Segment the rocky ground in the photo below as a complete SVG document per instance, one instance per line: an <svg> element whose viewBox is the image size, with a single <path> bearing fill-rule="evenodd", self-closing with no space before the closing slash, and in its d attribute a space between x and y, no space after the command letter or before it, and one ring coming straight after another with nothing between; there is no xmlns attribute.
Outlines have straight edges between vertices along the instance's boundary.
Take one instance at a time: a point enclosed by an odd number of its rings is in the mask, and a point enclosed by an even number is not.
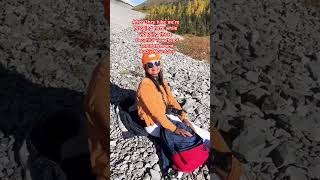
<svg viewBox="0 0 320 180"><path fill-rule="evenodd" d="M217 32L213 33L212 47L219 50L218 56L212 64L211 87L211 119L222 129L229 132L232 143L233 150L243 155L245 167L251 179L320 179L319 104L320 53L319 44L320 19L319 9L308 7L300 0L292 0L248 1L213 1L219 11L215 11ZM80 113L83 95L93 67L109 43L108 34L102 14L101 1L70 1L50 0L40 1L2 0L0 4L0 67L0 123L1 127L0 138L0 179L21 180L21 168L15 160L13 148L15 143L25 135L35 121L55 112L67 108ZM143 74L137 47L131 40L136 35L132 29L121 25L114 25L111 42L111 83L113 83L111 105L111 163L112 179L132 179L136 178L155 179L162 175L159 170L159 159L155 151L155 145L145 137L122 140L116 105L126 96L133 95ZM164 58L165 76L179 101L187 99L185 107L190 113L190 119L204 128L209 129L209 81L209 66L178 53ZM193 174L184 177L188 179L208 179L208 167L202 167Z"/></svg>
<svg viewBox="0 0 320 180"><path fill-rule="evenodd" d="M155 144L146 137L136 137L128 139L123 139L121 132L123 130L118 113L117 104L129 96L134 96L140 82L144 76L144 71L141 64L141 54L138 53L138 44L133 41L138 35L129 24L122 24L121 28L113 28L113 26L118 27L117 21L111 20L111 54L111 74L110 72L112 86L111 93L111 106L110 110L111 118L111 132L110 136L111 140L111 153L110 158L112 179L161 179L161 173L159 163L159 157L156 152ZM188 117L193 122L203 128L209 130L209 122L210 114L209 103L210 99L209 92L210 87L209 64L188 57L178 52L172 55L163 55L162 67L164 71L164 78L168 81L173 92L178 101L186 100L184 107L189 113ZM209 179L209 171L207 166L198 168L193 174L184 174L183 179ZM134 12L129 11L131 19L140 15L134 16ZM123 18L127 18L125 12L114 12L122 14ZM111 14L113 13L111 8Z"/></svg>
<svg viewBox="0 0 320 180"><path fill-rule="evenodd" d="M90 75L87 69L94 65L97 60L101 55L103 49L106 49L109 40L103 16L103 8L101 2L75 1L53 1L49 0L43 1L23 1L16 0L12 1L1 1L1 16L0 20L1 24L0 32L1 38L0 42L1 48L1 62L6 69L14 69L19 73L26 73L26 77L35 83L41 83L46 86L55 87L67 87L79 91L83 91Z"/></svg>
<svg viewBox="0 0 320 180"><path fill-rule="evenodd" d="M73 0L69 1L55 0L33 0L29 1L13 0L1 0L0 5L0 81L1 85L0 92L0 127L2 131L0 135L0 179L21 179L21 168L14 159L13 147L16 142L22 140L36 121L42 120L60 110L69 109L83 121L82 111L83 95L86 89L93 67L107 48L109 44L109 34L107 25L104 19L102 1ZM56 127L55 131L61 132L67 130L62 127Z"/></svg>
<svg viewBox="0 0 320 180"><path fill-rule="evenodd" d="M218 43L212 48L217 48L218 54L212 64L211 103L213 110L212 115L214 122L218 121L220 128L232 134L232 144L233 150L243 155L245 167L251 179L297 179L301 180L312 179L320 179L320 96L320 51L319 47L320 37L320 15L319 10L311 6L307 7L304 1L298 0L287 1L283 0L257 1L234 0L229 1L214 1L217 10L215 14L217 24L213 24L217 31L213 35L212 44Z"/></svg>
<svg viewBox="0 0 320 180"><path fill-rule="evenodd" d="M0 178L3 179L7 178L8 179L21 179L21 173L20 175L21 167L15 162L14 158L14 154L13 149L14 139L12 136L8 137L4 137L4 136L3 132L0 131L0 156Z"/></svg>

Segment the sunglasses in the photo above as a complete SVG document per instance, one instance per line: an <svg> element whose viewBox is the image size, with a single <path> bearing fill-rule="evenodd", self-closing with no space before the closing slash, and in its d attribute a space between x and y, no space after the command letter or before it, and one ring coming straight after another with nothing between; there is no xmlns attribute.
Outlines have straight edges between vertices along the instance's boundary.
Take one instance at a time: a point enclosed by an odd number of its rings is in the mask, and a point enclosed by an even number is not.
<svg viewBox="0 0 320 180"><path fill-rule="evenodd" d="M148 68L153 68L153 66L160 66L160 61L155 61L157 62L148 62L147 64Z"/></svg>

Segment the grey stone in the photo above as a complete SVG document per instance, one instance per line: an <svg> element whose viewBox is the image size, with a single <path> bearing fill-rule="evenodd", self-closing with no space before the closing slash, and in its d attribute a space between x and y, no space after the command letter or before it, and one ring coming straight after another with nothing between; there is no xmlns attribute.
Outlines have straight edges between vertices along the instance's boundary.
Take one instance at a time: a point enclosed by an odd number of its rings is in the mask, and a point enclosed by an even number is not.
<svg viewBox="0 0 320 180"><path fill-rule="evenodd" d="M139 169L143 167L143 162L139 162L136 164L136 168L138 168Z"/></svg>
<svg viewBox="0 0 320 180"><path fill-rule="evenodd" d="M161 171L160 168L159 164L155 164L153 167L153 170L160 172Z"/></svg>
<svg viewBox="0 0 320 180"><path fill-rule="evenodd" d="M309 171L309 176L312 178L320 178L320 173L319 168L320 170L320 164L310 167L308 171Z"/></svg>
<svg viewBox="0 0 320 180"><path fill-rule="evenodd" d="M235 89L241 94L242 94L256 88L257 87L248 81L243 79L233 79L231 83L231 84L233 88L234 89Z"/></svg>
<svg viewBox="0 0 320 180"><path fill-rule="evenodd" d="M278 138L279 138L283 137L290 138L291 136L289 133L282 129L277 129L275 132L274 136Z"/></svg>
<svg viewBox="0 0 320 180"><path fill-rule="evenodd" d="M150 173L151 177L152 180L160 180L161 178L161 176L159 172L152 169L150 169Z"/></svg>
<svg viewBox="0 0 320 180"><path fill-rule="evenodd" d="M140 169L136 169L132 171L132 174L138 177L141 177L143 175L144 171L145 170Z"/></svg>
<svg viewBox="0 0 320 180"><path fill-rule="evenodd" d="M221 180L219 176L217 174L213 173L211 173L210 176L210 180Z"/></svg>
<svg viewBox="0 0 320 180"><path fill-rule="evenodd" d="M210 100L210 104L213 105L218 106L222 106L222 102L214 95L212 95Z"/></svg>
<svg viewBox="0 0 320 180"><path fill-rule="evenodd" d="M204 177L202 174L198 174L196 177L197 180L201 180L205 178Z"/></svg>
<svg viewBox="0 0 320 180"><path fill-rule="evenodd" d="M238 110L235 106L229 99L225 98L225 102L223 112L224 114L232 116L235 116Z"/></svg>
<svg viewBox="0 0 320 180"><path fill-rule="evenodd" d="M233 148L238 149L238 150L241 154L245 154L249 152L251 150L256 147L263 147L265 143L265 137L263 131L259 129L255 128L248 128L240 133L240 135L234 140L233 144Z"/></svg>
<svg viewBox="0 0 320 180"><path fill-rule="evenodd" d="M320 134L319 129L320 128L320 124L316 124L318 125L314 125L313 128L309 131L311 134L310 136L314 141L319 142L320 142L320 136L319 138Z"/></svg>
<svg viewBox="0 0 320 180"><path fill-rule="evenodd" d="M152 167L149 163L145 163L147 164L143 167L147 168L151 168Z"/></svg>
<svg viewBox="0 0 320 180"><path fill-rule="evenodd" d="M53 61L53 58L51 54L47 54L47 55L38 53L35 58L36 61L34 65L35 71L35 72L42 73L46 72L47 71L53 71L57 69L59 69L58 68L57 64Z"/></svg>
<svg viewBox="0 0 320 180"><path fill-rule="evenodd" d="M151 153L153 152L153 148L148 148L146 152Z"/></svg>
<svg viewBox="0 0 320 180"><path fill-rule="evenodd" d="M257 115L263 116L263 114L258 107L254 106L256 105L249 103L245 103L247 104L241 104L241 110L240 114L246 116L250 116L254 113L259 114Z"/></svg>
<svg viewBox="0 0 320 180"><path fill-rule="evenodd" d="M272 154L271 152L271 157L273 160L273 161L277 167L281 167L287 165L291 163L295 163L297 158L296 155L294 146L291 145L286 142L281 144L275 149L275 150Z"/></svg>
<svg viewBox="0 0 320 180"><path fill-rule="evenodd" d="M116 141L110 141L110 146L115 147L116 145Z"/></svg>
<svg viewBox="0 0 320 180"><path fill-rule="evenodd" d="M246 73L246 79L255 83L257 83L259 78L259 73L251 71L250 71Z"/></svg>
<svg viewBox="0 0 320 180"><path fill-rule="evenodd" d="M256 99L258 99L265 95L269 95L271 94L267 91L261 88L257 88L248 92L249 95L254 95Z"/></svg>
<svg viewBox="0 0 320 180"><path fill-rule="evenodd" d="M148 156L148 153L146 152L144 152L142 156L144 158Z"/></svg>
<svg viewBox="0 0 320 180"><path fill-rule="evenodd" d="M147 173L146 173L143 179L144 180L151 180L151 178L149 174Z"/></svg>
<svg viewBox="0 0 320 180"><path fill-rule="evenodd" d="M203 107L199 106L200 107L196 108L195 113L198 114L202 114L203 110Z"/></svg>
<svg viewBox="0 0 320 180"><path fill-rule="evenodd" d="M149 156L148 161L149 159L150 163L152 166L158 162L159 160L158 156L155 154L151 154L153 155Z"/></svg>
<svg viewBox="0 0 320 180"><path fill-rule="evenodd" d="M196 100L192 99L186 99L186 103L184 104L183 109L184 109L188 112L191 112L196 108L195 105Z"/></svg>
<svg viewBox="0 0 320 180"><path fill-rule="evenodd" d="M306 175L306 173L303 169L292 166L290 166L286 169L285 174L291 178L289 179L298 180L306 180L308 179Z"/></svg>
<svg viewBox="0 0 320 180"><path fill-rule="evenodd" d="M260 144L259 146L255 146L255 148L254 148L249 151L245 153L245 157L247 161L252 162L265 162L265 158L261 156L260 151L264 149L265 144Z"/></svg>

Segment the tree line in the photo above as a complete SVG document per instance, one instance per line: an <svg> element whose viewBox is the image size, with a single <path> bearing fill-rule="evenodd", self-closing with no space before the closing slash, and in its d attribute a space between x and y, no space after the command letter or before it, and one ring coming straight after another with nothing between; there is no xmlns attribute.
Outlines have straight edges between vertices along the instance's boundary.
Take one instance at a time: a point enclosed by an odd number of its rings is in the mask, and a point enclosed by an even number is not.
<svg viewBox="0 0 320 180"><path fill-rule="evenodd" d="M191 34L199 36L205 36L209 35L210 15L210 0L188 0L185 4L181 0L177 3L166 4L162 4L158 6L146 7L144 6L137 9L147 13L146 19L153 20L179 20L180 24L178 30L174 33L181 34Z"/></svg>

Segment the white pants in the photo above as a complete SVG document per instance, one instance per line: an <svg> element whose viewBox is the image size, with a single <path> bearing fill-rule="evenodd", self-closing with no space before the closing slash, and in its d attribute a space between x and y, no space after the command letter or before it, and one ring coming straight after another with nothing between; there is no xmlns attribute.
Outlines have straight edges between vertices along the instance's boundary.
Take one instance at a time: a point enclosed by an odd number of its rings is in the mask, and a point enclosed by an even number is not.
<svg viewBox="0 0 320 180"><path fill-rule="evenodd" d="M151 126L145 127L145 130L151 135L156 137L160 137L160 130L161 124L158 122L155 123L155 124ZM174 121L178 121L181 122L181 119L180 121L179 117L172 115L167 115L168 118Z"/></svg>
<svg viewBox="0 0 320 180"><path fill-rule="evenodd" d="M145 127L145 129L147 132L149 134L156 137L160 137L160 125L161 127L160 123L157 122L151 126Z"/></svg>

